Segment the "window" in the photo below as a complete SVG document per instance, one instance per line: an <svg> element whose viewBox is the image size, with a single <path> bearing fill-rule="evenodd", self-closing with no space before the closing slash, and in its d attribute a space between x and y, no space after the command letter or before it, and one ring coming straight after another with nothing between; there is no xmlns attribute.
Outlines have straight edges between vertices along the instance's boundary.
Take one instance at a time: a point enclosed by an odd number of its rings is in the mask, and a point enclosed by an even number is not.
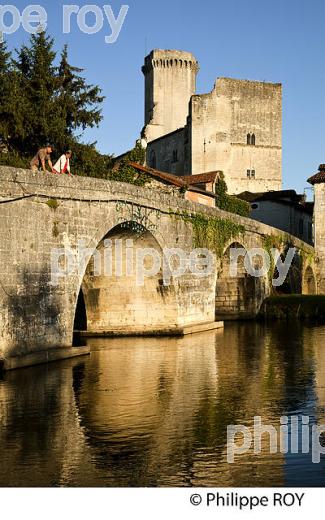
<svg viewBox="0 0 325 520"><path fill-rule="evenodd" d="M255 146L256 138L255 139L255 134L252 134L251 139L251 145Z"/></svg>
<svg viewBox="0 0 325 520"><path fill-rule="evenodd" d="M251 134L247 134L247 145L251 145Z"/></svg>
<svg viewBox="0 0 325 520"><path fill-rule="evenodd" d="M151 168L155 169L157 166L156 155L154 151L151 151L150 156L150 164L149 164Z"/></svg>
<svg viewBox="0 0 325 520"><path fill-rule="evenodd" d="M250 179L255 179L256 175L255 170L247 170L247 178Z"/></svg>
<svg viewBox="0 0 325 520"><path fill-rule="evenodd" d="M249 134L251 133L247 134L247 145L255 146L256 142L256 139L255 134Z"/></svg>
<svg viewBox="0 0 325 520"><path fill-rule="evenodd" d="M172 158L172 162L174 163L178 162L178 150L174 150L173 153Z"/></svg>

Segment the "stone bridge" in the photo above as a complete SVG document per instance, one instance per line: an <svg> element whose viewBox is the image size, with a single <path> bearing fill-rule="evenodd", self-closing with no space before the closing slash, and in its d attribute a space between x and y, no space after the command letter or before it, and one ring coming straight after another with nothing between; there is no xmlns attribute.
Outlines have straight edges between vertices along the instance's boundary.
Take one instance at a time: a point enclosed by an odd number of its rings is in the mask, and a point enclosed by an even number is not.
<svg viewBox="0 0 325 520"><path fill-rule="evenodd" d="M259 278L249 276L243 266L243 259L238 261L238 272L235 278L229 272L230 248L236 246L246 249L278 247L284 255L289 246L297 248L297 255L284 285L285 291L317 293L319 277L312 247L278 230L249 219L186 201L182 195L148 187L144 188L126 184L88 178L34 174L29 171L0 167L0 358L4 367L9 369L85 353L86 348L73 348L74 329L86 331L90 335L186 334L198 330L214 328L219 320L255 317L263 301L273 290L271 280L276 269L271 263L271 272ZM213 252L214 269L203 277L188 271L178 276L174 273L166 285L164 267L166 251L177 248L189 255L198 247L206 247ZM161 261L156 272L139 283L136 266L139 256L149 274L154 260L140 255L149 248ZM89 251L89 256L80 263L80 248Z"/></svg>

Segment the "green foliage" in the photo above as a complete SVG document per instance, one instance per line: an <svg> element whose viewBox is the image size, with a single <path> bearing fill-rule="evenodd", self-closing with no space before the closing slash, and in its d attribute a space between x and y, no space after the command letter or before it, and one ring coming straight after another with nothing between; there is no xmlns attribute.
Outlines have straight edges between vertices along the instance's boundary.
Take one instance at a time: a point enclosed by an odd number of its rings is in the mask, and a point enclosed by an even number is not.
<svg viewBox="0 0 325 520"><path fill-rule="evenodd" d="M71 148L73 153L71 167L72 173L76 175L108 179L113 164L113 160L112 156L100 154L96 149L95 144L83 144L71 139L68 143L69 148Z"/></svg>
<svg viewBox="0 0 325 520"><path fill-rule="evenodd" d="M227 185L225 181L223 172L220 172L219 177L216 184L215 191L216 195L217 195L221 198L228 193L228 189Z"/></svg>
<svg viewBox="0 0 325 520"><path fill-rule="evenodd" d="M285 245L285 244L289 243L285 236L281 235L264 235L263 238L263 243L266 250L270 253L272 249L277 248L275 249L282 250Z"/></svg>
<svg viewBox="0 0 325 520"><path fill-rule="evenodd" d="M245 227L235 223L227 219L221 219L200 214L189 214L184 212L175 216L191 224L193 228L195 247L200 248L206 248L214 252L218 258L223 258L224 250L230 240L237 238L245 233Z"/></svg>
<svg viewBox="0 0 325 520"><path fill-rule="evenodd" d="M227 185L224 179L223 173L221 173L219 178L216 184L215 191L216 196L217 194L216 205L217 207L222 210L237 214L241 216L248 217L250 212L250 206L247 202L237 198L238 197L228 195L227 191L228 191Z"/></svg>
<svg viewBox="0 0 325 520"><path fill-rule="evenodd" d="M17 59L15 62L15 67L20 81L22 97L21 113L24 121L25 131L22 135L17 135L11 144L22 153L27 153L28 150L31 156L40 146L44 146L47 140L53 140L62 130L62 126L57 113L55 100L56 92L56 69L54 65L56 54L53 49L54 40L45 34L45 32L41 32L31 35L29 47L23 46L20 51Z"/></svg>
<svg viewBox="0 0 325 520"><path fill-rule="evenodd" d="M56 144L62 148L66 145L66 138L73 136L75 131L84 130L99 125L102 119L101 111L98 107L102 104L105 98L101 94L99 86L87 85L81 74L83 69L72 66L68 60L68 48L66 44L63 50L56 80L57 94L57 107L60 119L64 124L64 133L62 134L63 140L60 142L56 139Z"/></svg>
<svg viewBox="0 0 325 520"><path fill-rule="evenodd" d="M22 168L25 169L30 168L29 159L25 157L22 157L18 154L14 152L2 153L0 151L0 165L18 168Z"/></svg>
<svg viewBox="0 0 325 520"><path fill-rule="evenodd" d="M262 307L260 315L261 318L269 320L283 320L287 321L304 320L315 321L319 323L325 323L325 296L309 295L282 295L280 296L272 296L266 299Z"/></svg>
<svg viewBox="0 0 325 520"><path fill-rule="evenodd" d="M145 150L143 149L140 141L137 142L133 150L130 151L122 160L118 168L110 173L108 177L110 180L114 180L120 182L124 182L132 184L139 186L143 186L151 181L151 177L135 169L127 164L130 162L136 162L143 165L145 160Z"/></svg>
<svg viewBox="0 0 325 520"><path fill-rule="evenodd" d="M55 211L58 207L58 201L55 199L49 199L46 203L48 207Z"/></svg>
<svg viewBox="0 0 325 520"><path fill-rule="evenodd" d="M315 252L311 252L311 251L306 252L305 250L301 249L300 251L301 259L302 257L304 267L311 266L315 261Z"/></svg>
<svg viewBox="0 0 325 520"><path fill-rule="evenodd" d="M145 149L143 148L140 140L139 139L136 143L135 147L127 154L125 159L123 160L126 161L136 162L142 165L144 164L146 155Z"/></svg>
<svg viewBox="0 0 325 520"><path fill-rule="evenodd" d="M276 268L273 257L272 253L272 249L276 249L280 251L284 250L287 244L285 236L281 235L264 235L262 239L263 241L264 248L268 254L271 262L271 265L268 274L270 282L273 280L275 268Z"/></svg>
<svg viewBox="0 0 325 520"><path fill-rule="evenodd" d="M101 108L104 99L98 86L88 85L82 75L83 69L73 66L69 62L67 45L63 49L58 67L55 65L56 55L54 48L54 40L43 31L32 35L28 46L22 45L17 54L17 58L13 60L4 43L0 43L0 164L22 168L29 168L30 161L37 150L48 142L54 145L53 161L69 148L73 151L71 166L73 174L120 181L142 186L151 181L149 177L128 166L130 160L144 165L145 152L139 141L121 162L118 169L113 169L113 156L100 154L96 148L96 143L83 144L76 133L99 125L102 119Z"/></svg>
<svg viewBox="0 0 325 520"><path fill-rule="evenodd" d="M9 148L9 140L18 133L24 133L23 122L20 115L20 104L24 102L20 97L19 79L17 73L13 70L11 53L7 52L7 47L5 42L0 42L0 152Z"/></svg>
<svg viewBox="0 0 325 520"><path fill-rule="evenodd" d="M55 65L56 55L54 48L54 40L43 31L32 35L28 46L24 45L17 52L15 61L8 52L4 43L0 44L0 148L10 151L10 157L0 152L0 164L11 164L18 167L22 166L21 161L27 165L39 148L49 142L55 146L55 157L59 156L69 147L76 151L76 166L80 173L94 175L96 169L99 176L107 175L108 166L111 162L111 157L99 155L93 144L85 145L81 144L76 132L98 125L102 119L100 106L104 100L99 87L87 84L81 74L83 70L69 64L67 46L63 49L59 66ZM84 158L85 164L80 165Z"/></svg>
<svg viewBox="0 0 325 520"><path fill-rule="evenodd" d="M275 264L272 249L276 249L280 252L283 262L289 249L294 247L291 236L285 233L284 233L281 235L263 235L263 242L264 248L269 256L271 264L268 274L270 283L272 282L273 278L277 278L278 274L278 270ZM275 288L272 285L272 292L275 293L289 294L301 292L301 285L302 257L300 249L298 255L297 252L292 262L287 276L281 287Z"/></svg>

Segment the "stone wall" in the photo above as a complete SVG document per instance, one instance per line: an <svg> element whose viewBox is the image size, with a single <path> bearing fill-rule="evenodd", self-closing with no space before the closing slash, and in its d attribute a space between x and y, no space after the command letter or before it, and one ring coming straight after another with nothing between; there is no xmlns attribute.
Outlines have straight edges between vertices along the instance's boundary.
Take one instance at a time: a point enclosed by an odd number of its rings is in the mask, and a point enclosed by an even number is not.
<svg viewBox="0 0 325 520"><path fill-rule="evenodd" d="M282 189L282 86L278 84L225 78L218 78L211 93L195 96L195 81L198 65L195 59L191 54L178 51L156 51L152 52L147 58L143 69L145 76L145 137L148 144L147 157L148 164L164 171L180 175L187 174L197 174L213 171L223 171L228 185L229 193L233 194L245 191L258 192ZM247 135L254 136L254 142L248 143ZM177 162L172 156L176 151L178 156Z"/></svg>
<svg viewBox="0 0 325 520"><path fill-rule="evenodd" d="M84 278L84 272L61 278L57 286L53 286L51 272L51 255L54 249L67 248L76 253L80 240L89 250L94 251L110 233L122 223L132 221L141 222L159 245L159 249L178 247L191 252L193 241L190 228L183 221L178 221L170 215L171 207L177 208L180 200L178 196L169 195L157 190L138 188L130 185L85 178L72 178L38 174L33 174L29 171L1 168L0 195L0 235L1 239L0 260L0 319L1 357L26 355L30 352L71 346L77 298ZM174 297L169 299L162 289L160 279L155 279L153 288L144 287L150 292L151 298L144 309L135 301L133 319L126 305L126 301L118 300L118 287L106 298L104 292L101 296L102 301L110 301L112 305L120 304L120 322L132 330L140 326L155 327L159 329L214 322L214 276L202 284L200 280L187 275L173 283ZM129 293L133 293L131 281L121 277L119 284L128 283ZM183 208L190 207L190 203L183 202ZM156 299L156 316L153 311L155 305L153 294ZM106 328L102 319L99 328ZM128 324L124 321L124 316L129 316ZM113 325L118 324L118 318L114 318Z"/></svg>
<svg viewBox="0 0 325 520"><path fill-rule="evenodd" d="M210 94L193 96L191 100L190 114L192 162L191 173L196 174L210 171L223 170L230 193L239 193L245 191L255 192L282 189L282 89L280 84L263 83L254 81L245 81L226 78L219 78ZM247 144L247 134L255 135L255 145ZM247 178L247 170L255 172L255 178Z"/></svg>
<svg viewBox="0 0 325 520"><path fill-rule="evenodd" d="M75 263L80 243L92 253L100 249L105 239L120 236L122 224L130 223L136 240L139 236L132 226L141 225L145 246L155 244L161 258L166 248L180 248L189 254L196 246L193 225L176 216L181 212L194 215L199 213L209 217L228 219L245 226L244 247L262 247L264 235L280 235L279 231L254 221L184 200L179 196L148 188L140 188L126 184L88 178L59 176L1 167L0 172L0 358L7 360L16 356L23 358L34 352L51 352L56 348L71 347L77 302L82 286L88 310L89 323L92 330L102 330L122 324L125 331L153 328L169 331L174 328L214 322L216 285L221 259L216 257L215 271L203 279L187 273L172 280L167 290L162 284L160 273L141 288L136 286L131 276L115 276L113 285L103 284L103 277L92 281L92 272L86 262L82 270L72 270L72 274L53 280L53 251L64 248L70 252L69 258ZM314 249L291 236L292 243L310 256ZM264 296L268 294L269 288L266 281Z"/></svg>
<svg viewBox="0 0 325 520"><path fill-rule="evenodd" d="M325 221L324 217L325 213L325 183L315 184L314 187L315 196L314 201L315 201L314 212L314 220L315 248L319 261L319 270L320 274L319 287L321 294L325 294Z"/></svg>
<svg viewBox="0 0 325 520"><path fill-rule="evenodd" d="M189 151L187 141L187 137L188 133L186 128L177 130L161 138L159 138L148 143L146 155L147 155L147 162L148 166L155 168L159 170L177 175L184 175L184 173L189 171Z"/></svg>

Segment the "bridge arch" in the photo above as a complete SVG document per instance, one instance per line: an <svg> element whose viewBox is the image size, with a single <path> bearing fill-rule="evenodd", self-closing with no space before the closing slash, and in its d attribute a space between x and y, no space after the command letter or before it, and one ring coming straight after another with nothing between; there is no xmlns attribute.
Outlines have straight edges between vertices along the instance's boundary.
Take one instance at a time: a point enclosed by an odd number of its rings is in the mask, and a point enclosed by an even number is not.
<svg viewBox="0 0 325 520"><path fill-rule="evenodd" d="M274 267L273 271L272 282L272 292L276 294L301 294L302 290L302 278L303 262L300 254L296 252L290 264L289 268L287 268L287 274L283 281L282 279L284 275L282 277L279 281L280 285L277 285L277 281L280 277L281 269L280 262L289 262L289 249L293 247L291 245L287 245L282 251L278 263Z"/></svg>
<svg viewBox="0 0 325 520"><path fill-rule="evenodd" d="M90 258L84 273L79 280L78 295L75 308L75 325L82 322L82 316L88 332L97 334L114 333L132 334L174 327L177 322L177 306L174 286L172 282L168 285L164 285L162 272L163 258L163 249L152 233L136 222L128 221L114 226L99 242L94 250L94 255Z"/></svg>
<svg viewBox="0 0 325 520"><path fill-rule="evenodd" d="M234 241L228 244L224 252L216 284L216 294L215 299L216 305L215 309L216 313L216 319L230 320L251 318L256 315L265 297L266 288L267 282L265 278L255 278L248 273L245 264L245 257L247 253L247 247L239 242Z"/></svg>
<svg viewBox="0 0 325 520"><path fill-rule="evenodd" d="M317 294L317 286L316 277L313 268L309 265L308 265L305 270L303 275L302 288L302 293L305 295L313 295Z"/></svg>
<svg viewBox="0 0 325 520"><path fill-rule="evenodd" d="M81 287L78 295L75 313L74 324L74 331L86 331L88 327L87 312L85 300L84 295L82 288Z"/></svg>

